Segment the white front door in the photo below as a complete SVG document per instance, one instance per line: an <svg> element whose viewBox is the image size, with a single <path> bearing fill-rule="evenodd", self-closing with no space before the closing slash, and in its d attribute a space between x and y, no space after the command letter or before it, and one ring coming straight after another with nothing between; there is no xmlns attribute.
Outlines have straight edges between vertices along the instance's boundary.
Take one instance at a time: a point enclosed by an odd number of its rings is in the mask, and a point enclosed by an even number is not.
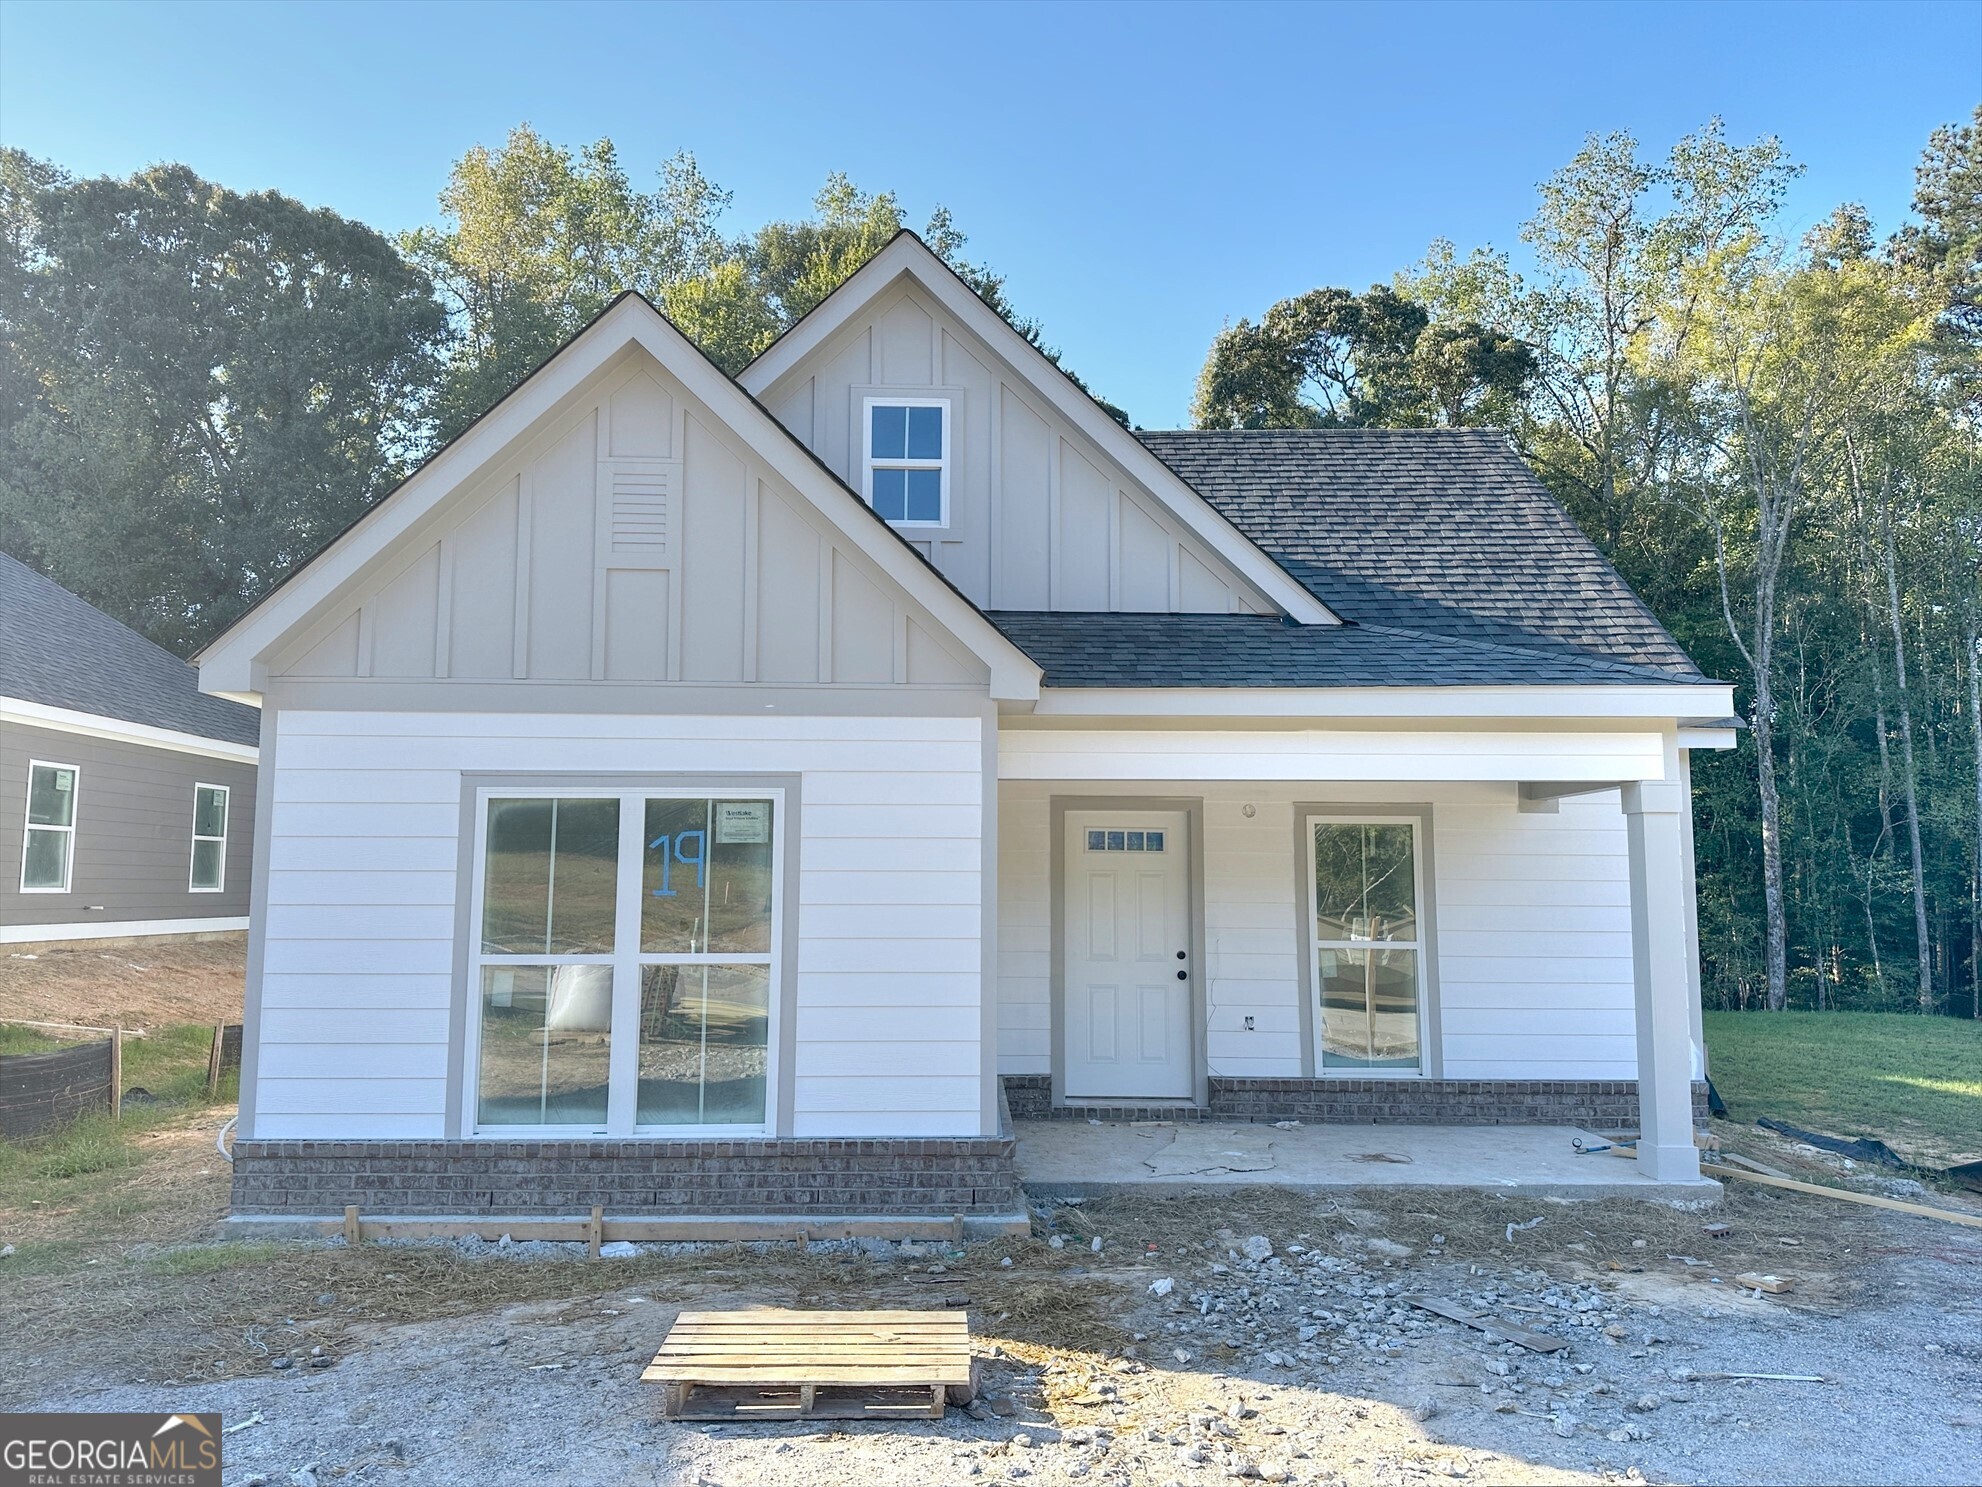
<svg viewBox="0 0 1982 1487"><path fill-rule="evenodd" d="M1065 1096L1070 1099L1129 1098L1188 1100L1194 1097L1192 990L1196 974L1190 938L1188 817L1181 811L1068 811L1066 818L1064 931Z"/></svg>

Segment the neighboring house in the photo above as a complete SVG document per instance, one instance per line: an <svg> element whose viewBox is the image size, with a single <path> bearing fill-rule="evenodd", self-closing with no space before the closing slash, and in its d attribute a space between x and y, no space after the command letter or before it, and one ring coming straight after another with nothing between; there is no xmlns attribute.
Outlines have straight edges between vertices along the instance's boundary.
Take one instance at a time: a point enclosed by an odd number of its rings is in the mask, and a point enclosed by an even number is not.
<svg viewBox="0 0 1982 1487"><path fill-rule="evenodd" d="M259 720L255 709L202 694L194 668L10 556L0 553L0 944L240 930L248 926Z"/></svg>
<svg viewBox="0 0 1982 1487"><path fill-rule="evenodd" d="M624 297L200 657L207 690L262 703L265 796L235 1188L237 1214L573 1214L1007 1214L1020 1207L1002 1113L1199 1111L1270 1118L1645 1124L1640 1167L1661 1180L1698 1181L1691 1108L1700 1057L1687 758L1734 742L1730 687L1705 679L1497 435L1482 432L1128 433L907 234L903 234L733 382L640 298Z"/></svg>

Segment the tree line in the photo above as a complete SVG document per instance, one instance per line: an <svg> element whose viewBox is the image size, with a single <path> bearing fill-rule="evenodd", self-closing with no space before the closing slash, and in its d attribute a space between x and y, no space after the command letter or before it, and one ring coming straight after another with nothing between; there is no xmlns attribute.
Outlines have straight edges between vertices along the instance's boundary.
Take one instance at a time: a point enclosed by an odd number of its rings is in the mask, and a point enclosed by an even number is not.
<svg viewBox="0 0 1982 1487"><path fill-rule="evenodd" d="M1916 171L1912 221L1880 243L1862 206L1847 203L1800 236L1783 228L1785 194L1799 171L1777 139L1732 143L1717 120L1653 159L1627 134L1594 137L1545 183L1522 235L1535 267L1519 273L1507 252L1435 242L1421 261L1362 293L1325 287L1283 301L1219 334L1199 377L1193 414L1200 427L1490 426L1506 430L1551 489L1709 674L1736 682L1748 734L1739 751L1695 758L1703 958L1707 993L1725 1007L1910 1009L1982 1016L1982 710L1977 653L1982 638L1982 114L1934 132Z"/></svg>
<svg viewBox="0 0 1982 1487"><path fill-rule="evenodd" d="M1217 335L1198 380L1192 418L1202 427L1488 426L1502 430L1709 674L1735 681L1747 729L1741 749L1695 759L1703 962L1709 996L1725 1006L1982 1011L1982 704L1977 674L1982 614L1982 111L1926 143L1907 226L1879 242L1863 209L1848 204L1800 236L1783 226L1784 198L1798 170L1778 140L1732 143L1716 121L1653 159L1628 135L1595 136L1538 190L1523 274L1506 251L1438 243L1386 285L1315 288ZM910 222L900 199L830 176L804 217L728 231L730 196L682 152L639 189L608 140L569 150L520 125L499 147L470 150L449 172L438 225L396 237L273 192L239 194L171 164L119 179L79 180L15 150L0 153L0 544L171 649L197 648L537 366L623 289L647 295L725 370L736 372ZM1057 363L1059 357L940 207L919 230L969 285Z"/></svg>

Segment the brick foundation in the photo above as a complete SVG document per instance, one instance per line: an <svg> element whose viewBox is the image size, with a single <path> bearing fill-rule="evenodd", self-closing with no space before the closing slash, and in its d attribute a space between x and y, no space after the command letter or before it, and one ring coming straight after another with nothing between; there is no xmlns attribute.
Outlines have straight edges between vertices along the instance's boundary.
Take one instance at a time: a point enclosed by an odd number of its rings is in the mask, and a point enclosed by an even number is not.
<svg viewBox="0 0 1982 1487"><path fill-rule="evenodd" d="M983 1216L1012 1213L1023 1205L1013 1162L1014 1140L1008 1135L968 1138L561 1141L418 1141L242 1140L235 1143L231 1211L238 1216L337 1215L349 1204L375 1215L495 1217L570 1216L602 1204L613 1217L748 1216Z"/></svg>
<svg viewBox="0 0 1982 1487"><path fill-rule="evenodd" d="M1525 1124L1575 1125L1600 1130L1634 1129L1640 1124L1636 1081L1553 1080L1302 1079L1209 1079L1210 1106L1156 1107L1133 1104L1052 1106L1049 1075L1006 1076L1003 1082L1012 1116L1017 1119L1220 1119L1250 1121L1295 1119L1325 1123ZM1698 1081L1693 1086L1694 1124L1707 1122L1706 1086Z"/></svg>

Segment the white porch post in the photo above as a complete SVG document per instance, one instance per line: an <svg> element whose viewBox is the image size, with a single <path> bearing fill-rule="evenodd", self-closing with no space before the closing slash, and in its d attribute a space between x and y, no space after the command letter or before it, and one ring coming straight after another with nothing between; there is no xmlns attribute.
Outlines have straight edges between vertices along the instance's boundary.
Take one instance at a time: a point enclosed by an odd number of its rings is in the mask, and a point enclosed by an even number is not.
<svg viewBox="0 0 1982 1487"><path fill-rule="evenodd" d="M1637 1156L1641 1172L1660 1181L1692 1181L1700 1176L1691 1116L1692 1021L1688 1003L1693 981L1688 971L1682 813L1690 805L1679 783L1637 782L1624 785L1621 793L1628 835L1641 1130Z"/></svg>

